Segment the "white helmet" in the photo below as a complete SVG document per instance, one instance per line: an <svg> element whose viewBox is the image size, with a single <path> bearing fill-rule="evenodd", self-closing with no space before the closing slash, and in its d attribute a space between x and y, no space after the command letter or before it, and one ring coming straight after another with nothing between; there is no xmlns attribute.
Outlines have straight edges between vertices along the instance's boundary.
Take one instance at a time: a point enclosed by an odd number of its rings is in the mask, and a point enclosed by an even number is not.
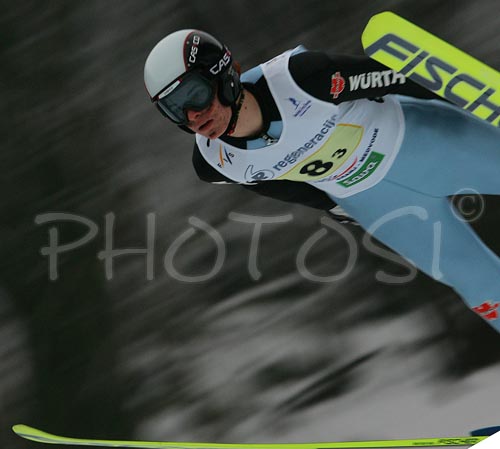
<svg viewBox="0 0 500 449"><path fill-rule="evenodd" d="M212 36L202 31L191 29L187 29L171 33L163 39L153 48L146 61L144 71L144 79L146 88L152 101L165 116L182 127L188 123L186 110L203 110L211 104L216 92L221 103L236 110L236 102L242 89L238 74L233 67L233 62L230 51L225 46Z"/></svg>

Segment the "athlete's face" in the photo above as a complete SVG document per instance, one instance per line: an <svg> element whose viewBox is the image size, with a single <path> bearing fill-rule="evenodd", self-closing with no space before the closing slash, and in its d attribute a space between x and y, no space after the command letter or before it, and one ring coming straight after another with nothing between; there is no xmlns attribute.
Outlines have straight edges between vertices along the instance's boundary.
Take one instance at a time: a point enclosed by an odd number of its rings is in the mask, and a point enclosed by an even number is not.
<svg viewBox="0 0 500 449"><path fill-rule="evenodd" d="M220 137L228 127L232 113L231 107L222 105L219 100L217 95L215 95L214 99L209 107L201 111L187 111L187 117L189 121L188 126L194 132L210 139L214 139Z"/></svg>

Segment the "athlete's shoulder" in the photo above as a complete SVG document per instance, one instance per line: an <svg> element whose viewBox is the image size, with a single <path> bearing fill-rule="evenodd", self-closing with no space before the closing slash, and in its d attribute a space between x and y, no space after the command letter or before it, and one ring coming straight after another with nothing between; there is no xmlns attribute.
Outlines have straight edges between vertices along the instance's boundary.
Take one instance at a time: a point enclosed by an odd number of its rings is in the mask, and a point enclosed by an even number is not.
<svg viewBox="0 0 500 449"><path fill-rule="evenodd" d="M297 80L303 77L305 77L317 71L328 67L332 61L330 56L323 52L303 49L302 51L293 52L289 60L289 69L293 77Z"/></svg>
<svg viewBox="0 0 500 449"><path fill-rule="evenodd" d="M262 66L258 65L246 71L241 74L240 79L242 83L251 84L255 84L261 80L263 76L263 72L261 67Z"/></svg>

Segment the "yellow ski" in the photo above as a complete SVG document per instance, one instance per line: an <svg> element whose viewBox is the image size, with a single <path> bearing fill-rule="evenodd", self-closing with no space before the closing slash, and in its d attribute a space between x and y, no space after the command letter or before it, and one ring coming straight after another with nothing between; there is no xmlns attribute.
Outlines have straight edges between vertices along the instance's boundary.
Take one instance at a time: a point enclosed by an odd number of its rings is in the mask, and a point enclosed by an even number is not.
<svg viewBox="0 0 500 449"><path fill-rule="evenodd" d="M448 447L468 447L486 439L488 436L465 436L441 438L427 438L400 440L383 440L348 442L297 443L247 444L170 442L103 440L73 438L54 435L26 425L18 424L13 427L14 432L23 438L37 442L63 445L76 445L106 447L144 448L155 449L165 448L176 449L354 449L377 448Z"/></svg>
<svg viewBox="0 0 500 449"><path fill-rule="evenodd" d="M362 45L367 55L437 94L463 109L486 121L496 127L500 127L500 73L492 68L432 34L391 12L383 12L371 17L362 35Z"/></svg>

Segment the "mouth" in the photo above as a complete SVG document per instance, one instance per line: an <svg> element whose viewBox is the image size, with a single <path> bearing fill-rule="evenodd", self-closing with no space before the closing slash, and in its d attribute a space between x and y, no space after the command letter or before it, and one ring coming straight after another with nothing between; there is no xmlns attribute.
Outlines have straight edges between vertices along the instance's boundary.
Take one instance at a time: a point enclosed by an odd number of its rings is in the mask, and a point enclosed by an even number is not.
<svg viewBox="0 0 500 449"><path fill-rule="evenodd" d="M214 120L210 119L208 120L200 126L199 126L198 130L202 132L205 132L211 125L213 121Z"/></svg>

